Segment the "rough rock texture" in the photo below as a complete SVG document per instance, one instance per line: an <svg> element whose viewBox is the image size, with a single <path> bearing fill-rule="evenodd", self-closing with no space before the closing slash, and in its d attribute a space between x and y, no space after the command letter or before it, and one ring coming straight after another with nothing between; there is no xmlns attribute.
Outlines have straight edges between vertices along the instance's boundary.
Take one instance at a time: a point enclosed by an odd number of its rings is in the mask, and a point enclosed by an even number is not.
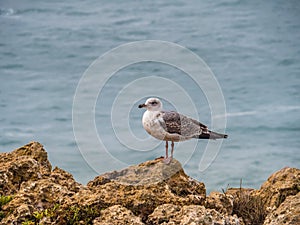
<svg viewBox="0 0 300 225"><path fill-rule="evenodd" d="M227 194L232 195L234 199L233 202L233 213L244 219L245 224L262 224L266 225L268 224L272 225L279 224L300 224L299 216L296 213L294 217L292 212L299 212L300 208L299 202L300 182L300 169L286 167L271 175L266 182L265 181L259 190L239 188L235 188L227 190ZM287 210L290 205L290 210Z"/></svg>
<svg viewBox="0 0 300 225"><path fill-rule="evenodd" d="M140 217L134 215L131 211L124 207L119 205L115 205L107 208L102 211L100 217L96 218L93 222L94 225L122 225L126 224L135 225L143 225L145 224L141 221Z"/></svg>
<svg viewBox="0 0 300 225"><path fill-rule="evenodd" d="M223 193L215 192L211 192L209 196L207 196L206 201L206 205L205 203L206 208L214 209L223 214L230 215L232 214L233 210L233 196L229 194L228 195Z"/></svg>
<svg viewBox="0 0 300 225"><path fill-rule="evenodd" d="M286 198L287 197L291 195L296 195L300 190L300 170L296 168L290 168L286 167L271 175L266 182L262 185L260 189L257 193L262 199L264 202L266 207L273 208L277 208Z"/></svg>
<svg viewBox="0 0 300 225"><path fill-rule="evenodd" d="M36 180L40 179L49 175L51 171L51 165L47 158L47 152L43 148L41 144L37 142L32 142L24 146L9 153L1 153L0 162L0 195L8 195L15 194L20 189L20 185L24 182L30 180Z"/></svg>
<svg viewBox="0 0 300 225"><path fill-rule="evenodd" d="M25 221L30 218L34 211L39 211L53 207L56 204L60 204L64 198L74 195L81 187L81 185L75 182L75 181L70 174L60 169L56 168L52 172L47 178L43 178L37 181L35 180L32 181L30 180L22 183L19 191L14 197L12 201L6 206L3 208L7 211L11 213L6 217L4 221L10 223L14 221L21 222ZM20 211L22 211L22 216L20 216Z"/></svg>
<svg viewBox="0 0 300 225"><path fill-rule="evenodd" d="M78 183L73 179L72 175L58 168L53 170L47 158L47 154L42 145L36 142L32 142L9 153L0 153L0 224L25 224L29 225L38 224L52 225L57 224L134 224L138 225L171 224L184 224L188 225L205 224L225 224L229 225L248 224L299 224L300 204L299 196L300 186L299 178L300 170L295 168L285 168L273 174L262 186L260 190L238 188L229 190L225 193L212 192L207 198L204 184L193 179L185 174L179 162L174 159L170 165L165 165L161 159L152 160L118 171L110 172L97 177L85 186Z"/></svg>
<svg viewBox="0 0 300 225"><path fill-rule="evenodd" d="M204 204L205 200L205 188L204 184L196 181L185 174L180 164L177 160L173 160L170 165L165 165L160 158L155 160L149 161L138 165L130 167L124 170L117 172L107 173L97 177L92 181L88 183L88 190L82 190L76 195L70 199L71 201L65 204L72 205L77 202L84 205L100 208L104 208L115 205L121 205L132 211L135 215L139 215L144 222L148 215L152 213L155 208L161 204L170 203L177 205Z"/></svg>
<svg viewBox="0 0 300 225"><path fill-rule="evenodd" d="M300 223L300 193L299 191L297 195L288 196L282 204L274 211L268 214L265 220L264 225L273 224L282 224L299 225Z"/></svg>
<svg viewBox="0 0 300 225"><path fill-rule="evenodd" d="M237 215L231 216L223 215L215 210L213 209L207 209L203 206L197 205L190 205L180 206L169 204L165 204L157 207L151 215L149 215L147 223L149 224L156 225L160 224L163 225L187 224L204 225L218 224L235 225L242 225L244 224L241 219L237 218Z"/></svg>
<svg viewBox="0 0 300 225"><path fill-rule="evenodd" d="M1 178L6 178L0 180L1 184L1 195L9 195L13 194L13 200L3 207L3 211L6 216L1 222L4 224L20 224L32 218L34 213L51 207L55 204L58 204L63 198L71 196L81 188L84 187L73 179L72 175L58 168L51 171L51 165L47 158L47 154L42 145L36 142L32 142L27 145L15 150L11 153L1 153L1 163L0 172Z"/></svg>

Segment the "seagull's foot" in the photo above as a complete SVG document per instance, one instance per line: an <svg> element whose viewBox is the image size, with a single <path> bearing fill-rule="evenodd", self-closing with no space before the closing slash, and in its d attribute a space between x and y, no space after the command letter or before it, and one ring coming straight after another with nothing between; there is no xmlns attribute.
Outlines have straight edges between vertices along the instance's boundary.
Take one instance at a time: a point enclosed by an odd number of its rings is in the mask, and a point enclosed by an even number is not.
<svg viewBox="0 0 300 225"><path fill-rule="evenodd" d="M169 165L171 162L173 158L174 157L167 157L169 158L164 158L163 161L166 165Z"/></svg>

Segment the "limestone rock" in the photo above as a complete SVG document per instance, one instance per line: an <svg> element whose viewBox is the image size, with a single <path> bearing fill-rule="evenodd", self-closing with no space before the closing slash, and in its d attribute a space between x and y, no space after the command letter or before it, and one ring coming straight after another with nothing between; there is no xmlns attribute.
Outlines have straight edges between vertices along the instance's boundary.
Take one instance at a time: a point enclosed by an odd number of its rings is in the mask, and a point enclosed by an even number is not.
<svg viewBox="0 0 300 225"><path fill-rule="evenodd" d="M22 183L31 180L37 180L49 175L51 171L51 165L47 158L47 152L43 148L41 144L37 142L32 142L28 144L9 153L0 153L0 195L11 195L16 193L19 189Z"/></svg>
<svg viewBox="0 0 300 225"><path fill-rule="evenodd" d="M214 209L219 212L223 214L231 215L233 211L233 196L229 194L227 194L216 192L211 192L209 196L207 196L206 201L205 207L207 208Z"/></svg>
<svg viewBox="0 0 300 225"><path fill-rule="evenodd" d="M3 219L4 224L9 224L20 223L33 218L33 213L43 211L43 210L52 208L56 204L62 204L65 198L67 198L73 195L83 187L75 181L70 174L60 169L55 169L50 175L49 177L38 180L30 180L23 182L21 186L19 191L15 194L13 200L3 207L4 212L9 215Z"/></svg>
<svg viewBox="0 0 300 225"><path fill-rule="evenodd" d="M91 205L103 208L115 205L121 205L132 211L135 215L139 215L144 222L148 215L153 212L154 209L161 204L170 203L177 205L185 205L194 204L203 205L205 201L205 188L204 184L189 177L185 174L179 162L174 159L170 165L165 165L161 159L156 159L116 172L108 173L97 177L92 181L88 183L89 190L82 190L78 195L74 196L69 204L73 204L75 202L79 202L86 205Z"/></svg>
<svg viewBox="0 0 300 225"><path fill-rule="evenodd" d="M269 214L266 218L264 222L264 225L273 225L277 224L294 225L299 225L300 223L300 191L297 195L289 196L288 196L282 204L274 211Z"/></svg>
<svg viewBox="0 0 300 225"><path fill-rule="evenodd" d="M300 170L296 168L283 168L269 177L267 181L263 184L259 190L248 189L240 188L229 189L226 194L230 194L234 197L233 212L244 219L245 224L263 224L265 220L267 225L269 221L284 221L290 219L289 213L285 213L285 206L288 204L293 205L293 207L299 208L299 206L296 202L297 197L295 197L300 190ZM286 204L285 199L290 199ZM282 224L281 223L269 223L272 224ZM284 204L282 208L280 204ZM285 218L280 220L280 217ZM295 209L296 211L300 209ZM296 217L292 219L297 219Z"/></svg>
<svg viewBox="0 0 300 225"><path fill-rule="evenodd" d="M47 158L47 154L42 145L36 142L32 142L9 153L0 153L0 224L40 224L47 225L80 224L128 224L145 225L166 224L170 225L181 224L191 225L204 224L244 225L253 224L259 225L288 224L293 225L299 224L300 206L300 170L295 168L285 168L271 175L259 190L240 188L231 188L225 193L212 192L207 198L204 184L193 179L185 174L180 163L174 159L170 165L165 165L161 159L152 160L117 171L106 173L97 177L85 186L76 182L72 175L61 169L57 168L53 169Z"/></svg>
<svg viewBox="0 0 300 225"><path fill-rule="evenodd" d="M13 195L13 200L2 207L2 214L8 215L0 222L3 224L19 224L33 218L33 213L49 208L53 207L54 204L58 204L66 197L71 196L84 187L78 183L73 179L72 175L58 168L56 168L51 172L52 167L47 158L47 154L42 145L36 142L32 142L10 153L2 153L0 173L1 181L1 195Z"/></svg>
<svg viewBox="0 0 300 225"><path fill-rule="evenodd" d="M266 207L273 208L277 208L288 196L292 195L296 195L300 190L300 169L294 168L290 168L286 167L271 175L266 182L262 185L260 189L256 194L260 196L264 202Z"/></svg>
<svg viewBox="0 0 300 225"><path fill-rule="evenodd" d="M171 204L164 204L159 206L153 211L154 212L150 215L149 215L147 223L155 225L156 224L162 224L170 222L170 220L175 218L176 215L180 212L182 208L180 206Z"/></svg>
<svg viewBox="0 0 300 225"><path fill-rule="evenodd" d="M140 217L135 216L132 212L124 207L119 205L115 205L115 206L108 207L108 208L102 211L100 217L96 218L93 222L94 225L122 225L126 224L135 225L143 225L145 224L141 221Z"/></svg>
<svg viewBox="0 0 300 225"><path fill-rule="evenodd" d="M203 206L197 205L192 205L178 206L170 204L164 204L156 208L153 213L149 215L148 219L147 224L156 225L173 225L177 224L192 225L209 225L214 224L239 225L243 225L243 221L235 216L231 216L223 215L215 210L213 209L207 209Z"/></svg>

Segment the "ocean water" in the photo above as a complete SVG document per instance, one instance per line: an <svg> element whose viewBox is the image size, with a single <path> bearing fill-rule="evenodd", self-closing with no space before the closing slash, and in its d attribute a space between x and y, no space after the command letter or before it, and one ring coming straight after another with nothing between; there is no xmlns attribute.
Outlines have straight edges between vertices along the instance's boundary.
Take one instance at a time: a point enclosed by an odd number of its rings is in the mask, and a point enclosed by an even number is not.
<svg viewBox="0 0 300 225"><path fill-rule="evenodd" d="M187 174L205 183L208 192L215 190L219 191L227 186L238 187L241 179L244 187L258 188L269 175L286 166L300 168L300 2L296 0L286 1L220 1L216 2L202 1L66 1L25 1L1 0L0 8L0 152L7 152L34 140L41 142L47 151L52 165L60 167L72 173L77 181L84 183L92 179L99 173L113 169L119 169L164 155L164 143L149 139L141 124L142 111L136 107L147 98L142 93L157 93L159 85L166 85L166 96L162 96L165 108L189 113L189 104L186 105L168 101L168 96L176 96L179 102L184 100L177 90L182 90L190 96L198 111L197 115L202 122L210 126L212 122L209 99L207 100L205 91L199 89L185 72L173 66L155 62L140 62L120 69L101 85L93 112L96 129L105 149L80 149L74 135L72 119L73 102L79 82L90 65L101 56L114 48L127 43L146 40L159 40L175 43L192 51L204 60L216 78L221 89L226 107L226 132L229 136L218 151L216 157L204 171L198 168L208 142L203 140L177 144L175 148L175 158L182 163ZM125 144L119 138L126 137L130 131L137 140L146 139L155 147L144 146L144 151L131 148L135 141ZM115 101L124 95L129 102L123 100L117 110L130 112L114 120L112 113ZM130 130L125 126L114 129L113 123L130 126ZM139 81L147 85L137 89ZM105 154L111 156L112 160L106 160ZM180 87L174 91L172 85ZM88 136L84 141L89 142ZM84 116L81 122L85 122Z"/></svg>

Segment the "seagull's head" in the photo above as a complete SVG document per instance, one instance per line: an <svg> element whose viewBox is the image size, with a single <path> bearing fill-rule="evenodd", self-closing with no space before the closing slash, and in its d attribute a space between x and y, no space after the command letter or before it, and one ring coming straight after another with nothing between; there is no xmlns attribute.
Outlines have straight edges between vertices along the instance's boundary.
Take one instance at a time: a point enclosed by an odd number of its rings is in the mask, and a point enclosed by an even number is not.
<svg viewBox="0 0 300 225"><path fill-rule="evenodd" d="M141 108L145 108L149 111L158 111L162 110L162 102L157 98L149 98L149 100L148 98L144 104L141 104L137 107Z"/></svg>

